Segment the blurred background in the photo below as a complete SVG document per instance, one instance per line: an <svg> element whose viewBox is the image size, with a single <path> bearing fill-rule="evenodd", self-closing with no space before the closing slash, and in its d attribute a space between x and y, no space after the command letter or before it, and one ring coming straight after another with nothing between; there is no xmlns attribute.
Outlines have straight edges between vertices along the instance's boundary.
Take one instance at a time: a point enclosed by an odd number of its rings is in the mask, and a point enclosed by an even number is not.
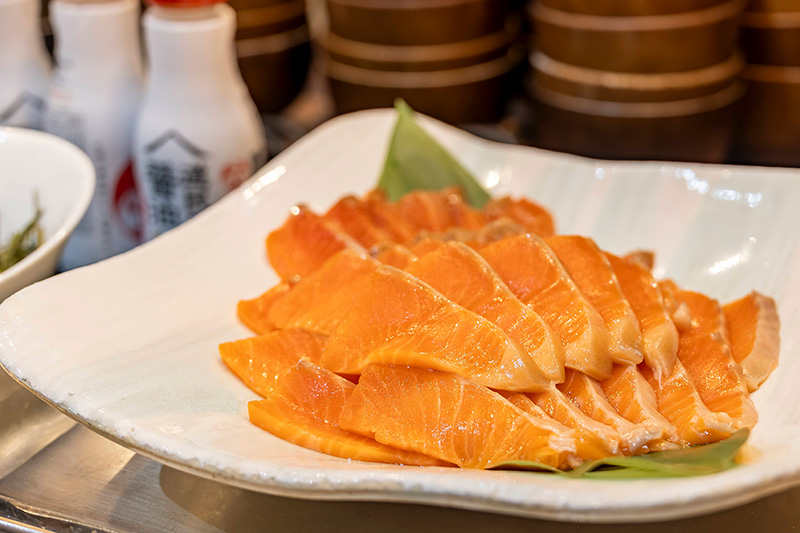
<svg viewBox="0 0 800 533"><path fill-rule="evenodd" d="M316 125L337 114L390 105L400 96L417 110L489 138L599 158L648 159L797 166L800 159L800 1L787 0L539 0L532 2L509 0L229 0L237 15L236 47L240 71L265 122L270 157ZM42 25L51 51L52 37L45 4Z"/></svg>

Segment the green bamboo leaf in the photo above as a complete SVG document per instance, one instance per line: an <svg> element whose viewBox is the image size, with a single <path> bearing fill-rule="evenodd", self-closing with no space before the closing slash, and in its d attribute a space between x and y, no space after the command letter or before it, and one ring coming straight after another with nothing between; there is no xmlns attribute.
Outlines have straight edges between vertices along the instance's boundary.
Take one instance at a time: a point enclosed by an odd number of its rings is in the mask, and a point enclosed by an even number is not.
<svg viewBox="0 0 800 533"><path fill-rule="evenodd" d="M396 201L405 194L416 189L437 190L451 186L459 186L464 192L465 198L470 205L477 208L483 207L490 198L489 194L481 187L473 176L454 158L416 123L414 116L414 111L402 100L398 100L395 104L398 116L387 155L383 171L377 186L384 190L391 201Z"/></svg>
<svg viewBox="0 0 800 533"><path fill-rule="evenodd" d="M510 461L491 468L496 469L523 470L533 472L551 472L572 478L612 479L662 478L667 477L686 477L710 474L723 471L735 466L735 456L749 436L749 430L743 429L736 432L726 440L715 443L631 457L614 457L586 462L571 471L560 471L539 463L527 461Z"/></svg>

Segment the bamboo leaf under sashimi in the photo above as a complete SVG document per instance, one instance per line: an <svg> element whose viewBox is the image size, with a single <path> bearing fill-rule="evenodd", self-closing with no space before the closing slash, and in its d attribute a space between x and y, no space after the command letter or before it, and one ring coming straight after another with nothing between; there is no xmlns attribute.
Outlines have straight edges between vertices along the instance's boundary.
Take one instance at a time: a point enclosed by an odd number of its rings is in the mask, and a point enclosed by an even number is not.
<svg viewBox="0 0 800 533"><path fill-rule="evenodd" d="M398 100L395 106L398 113L398 117L389 147L383 171L377 186L386 192L390 200L396 201L407 193L416 190L438 190L452 186L461 187L469 204L477 208L483 207L490 199L489 195L466 169L416 123L413 111L404 101Z"/></svg>
<svg viewBox="0 0 800 533"><path fill-rule="evenodd" d="M631 457L621 457L617 456L585 462L573 470L561 471L541 463L530 461L509 461L490 468L496 470L517 470L535 473L551 472L571 478L608 479L625 479L671 477L687 477L717 473L736 466L736 456L749 436L749 430L743 429L734 433L729 438L719 442Z"/></svg>

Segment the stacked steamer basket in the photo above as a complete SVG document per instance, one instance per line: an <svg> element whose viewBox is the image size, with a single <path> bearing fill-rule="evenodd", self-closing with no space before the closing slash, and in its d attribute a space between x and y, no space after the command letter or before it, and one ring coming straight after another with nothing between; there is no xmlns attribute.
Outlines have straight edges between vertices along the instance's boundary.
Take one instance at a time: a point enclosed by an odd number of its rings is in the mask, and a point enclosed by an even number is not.
<svg viewBox="0 0 800 533"><path fill-rule="evenodd" d="M304 0L230 0L230 4L237 12L236 46L239 65L243 78L259 110L263 113L274 113L285 107L298 95L304 83L310 62L310 47Z"/></svg>
<svg viewBox="0 0 800 533"><path fill-rule="evenodd" d="M507 0L328 0L329 32L320 40L325 52L324 67L338 113L344 113L362 109L391 106L396 98L403 98L417 110L451 123L487 122L499 119L514 79L515 70L524 58L524 52L515 43L519 30L518 19L511 17Z"/></svg>
<svg viewBox="0 0 800 533"><path fill-rule="evenodd" d="M741 124L738 129L733 155L736 161L753 164L800 165L800 72L800 2L796 0L752 0L743 18L742 31L742 44L746 52L747 64L743 76L749 83L748 93L743 103Z"/></svg>
<svg viewBox="0 0 800 533"><path fill-rule="evenodd" d="M719 162L727 157L732 128L731 107L743 96L744 88L738 79L743 63L736 49L737 30L743 5L742 0L541 0L530 8L535 21L537 50L530 56L534 72L528 84L528 92L536 102L536 120L529 135L533 143L542 147L594 157L636 159L663 159Z"/></svg>

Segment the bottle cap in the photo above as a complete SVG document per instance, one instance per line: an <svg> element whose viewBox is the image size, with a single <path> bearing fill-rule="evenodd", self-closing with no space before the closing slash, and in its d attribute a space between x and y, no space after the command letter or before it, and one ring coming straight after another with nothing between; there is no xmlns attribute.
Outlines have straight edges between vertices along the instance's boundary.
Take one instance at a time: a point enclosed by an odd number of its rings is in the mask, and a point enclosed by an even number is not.
<svg viewBox="0 0 800 533"><path fill-rule="evenodd" d="M176 8L192 8L205 7L221 3L224 3L228 0L147 0L148 5L155 5L163 7Z"/></svg>

